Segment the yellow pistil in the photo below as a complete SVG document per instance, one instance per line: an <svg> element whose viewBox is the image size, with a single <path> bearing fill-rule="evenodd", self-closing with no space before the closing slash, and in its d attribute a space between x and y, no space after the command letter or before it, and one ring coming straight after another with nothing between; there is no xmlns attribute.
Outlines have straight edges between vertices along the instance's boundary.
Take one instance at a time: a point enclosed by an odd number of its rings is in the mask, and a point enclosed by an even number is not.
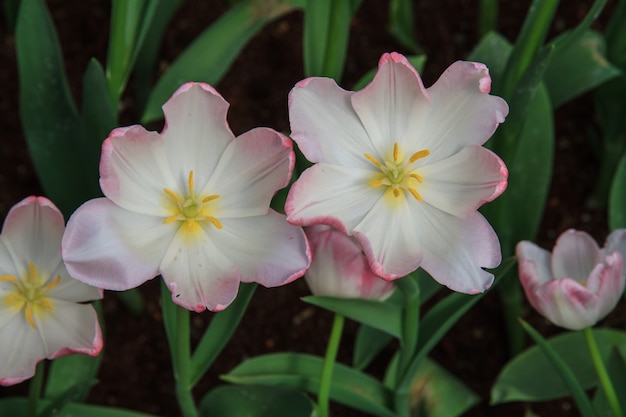
<svg viewBox="0 0 626 417"><path fill-rule="evenodd" d="M33 329L37 328L35 317L40 316L45 312L52 312L54 308L49 297L47 295L50 290L58 285L61 279L60 275L51 281L47 282L37 273L34 263L29 261L27 274L21 279L15 277L10 275L4 275L0 276L0 281L10 282L13 286L8 295L2 302L9 308L13 308L17 310L22 310L27 321Z"/></svg>
<svg viewBox="0 0 626 417"><path fill-rule="evenodd" d="M404 160L398 143L396 142L393 147L392 154L392 159L381 162L373 156L367 153L363 156L374 164L380 171L376 178L368 183L373 188L383 186L387 186L393 197L398 198L404 195L404 191L410 193L417 201L422 202L423 200L417 189L418 185L423 183L424 179L412 165L418 160L428 156L430 152L427 148L413 153L407 160Z"/></svg>
<svg viewBox="0 0 626 417"><path fill-rule="evenodd" d="M198 196L195 191L193 169L188 176L188 188L186 196L182 196L166 188L162 190L175 204L171 215L167 217L163 220L163 224L171 223L177 221L181 222L187 232L192 233L200 231L202 222L208 222L218 229L222 229L222 223L215 217L210 215L211 204L208 204L221 196L215 194L202 196Z"/></svg>

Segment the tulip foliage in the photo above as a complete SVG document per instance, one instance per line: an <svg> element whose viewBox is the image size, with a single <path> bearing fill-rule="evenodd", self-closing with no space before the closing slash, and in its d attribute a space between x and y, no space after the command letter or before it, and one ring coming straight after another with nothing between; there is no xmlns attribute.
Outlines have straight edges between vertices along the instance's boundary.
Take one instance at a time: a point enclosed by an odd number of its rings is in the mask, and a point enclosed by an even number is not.
<svg viewBox="0 0 626 417"><path fill-rule="evenodd" d="M446 333L494 287L500 298L511 358L492 385L491 403L541 401L571 395L584 417L625 416L626 332L599 327L623 299L626 276L626 155L623 147L626 80L626 0L613 4L604 33L590 29L607 0L595 0L578 24L548 39L558 1L533 0L516 40L496 33L497 2L482 1L477 13L482 37L470 53L449 64L433 84L425 87L421 74L427 58L419 46L412 0L389 1L389 32L402 52L380 51L380 59L361 69L363 76L355 85L343 85L342 75L350 62L350 26L363 1L295 0L234 2L157 76L155 70L161 38L182 0L112 0L107 62L91 61L84 73L80 109L72 98L54 25L43 0L4 1L8 12L13 5L20 88L20 115L28 148L46 197L29 196L9 210L0 235L0 385L14 385L30 379L29 396L0 398L0 416L90 415L106 417L148 417L135 411L86 403L101 364L101 349L106 346L105 315L99 305L105 289L115 291L127 305L143 315L136 288L155 277L162 282L161 310L175 383L172 388L182 416L329 417L335 404L377 417L460 416L485 400L430 356ZM550 253L535 243L546 204L555 155L554 109L585 93L592 95L600 129L602 161L596 191L590 192L589 203L606 209L611 231L602 249L586 231L565 230ZM290 132L260 126L246 131L228 120L229 103L216 87L247 44L271 22L291 13L304 13L301 58L304 76L284 98ZM292 301L334 313L325 353L280 352L249 357L221 376L224 384L197 391L238 327L258 284L268 288L286 285L302 277L313 295ZM523 318L525 302L552 325L567 329L548 340ZM359 323L350 364L337 360L346 320ZM126 96L137 106L137 123L119 127L119 108ZM213 315L192 347L191 314ZM366 370L376 360L385 364L384 377L375 377ZM163 128L151 127L163 117Z"/></svg>

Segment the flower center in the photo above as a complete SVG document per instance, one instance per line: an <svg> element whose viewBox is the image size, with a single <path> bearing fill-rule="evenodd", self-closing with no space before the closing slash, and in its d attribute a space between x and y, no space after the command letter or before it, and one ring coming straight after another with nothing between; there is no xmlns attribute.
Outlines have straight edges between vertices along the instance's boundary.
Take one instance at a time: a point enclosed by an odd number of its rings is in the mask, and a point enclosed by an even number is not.
<svg viewBox="0 0 626 417"><path fill-rule="evenodd" d="M423 182L423 179L412 166L416 161L429 155L430 151L426 149L415 152L407 159L402 158L398 144L396 142L393 149L392 158L382 163L370 154L364 154L365 157L377 167L380 171L376 179L368 183L372 187L386 186L396 199L404 194L404 190L408 192L419 202L423 200L416 187Z"/></svg>
<svg viewBox="0 0 626 417"><path fill-rule="evenodd" d="M37 326L34 319L35 315L41 315L44 311L49 312L53 311L53 307L47 295L50 289L58 285L61 279L59 274L54 280L47 282L38 274L33 263L29 262L28 272L23 279L19 279L11 275L4 275L0 276L0 281L6 281L12 283L14 287L10 292L3 302L7 307L24 312L25 317L32 328L36 330Z"/></svg>
<svg viewBox="0 0 626 417"><path fill-rule="evenodd" d="M218 229L222 229L222 224L217 218L209 214L210 202L219 198L220 196L216 194L205 196L197 196L194 187L193 170L189 172L188 181L188 191L186 196L181 196L170 190L165 188L164 191L167 195L175 204L174 208L171 215L163 220L164 224L176 221L183 222L189 232L194 232L200 229L200 223L207 221L214 225Z"/></svg>

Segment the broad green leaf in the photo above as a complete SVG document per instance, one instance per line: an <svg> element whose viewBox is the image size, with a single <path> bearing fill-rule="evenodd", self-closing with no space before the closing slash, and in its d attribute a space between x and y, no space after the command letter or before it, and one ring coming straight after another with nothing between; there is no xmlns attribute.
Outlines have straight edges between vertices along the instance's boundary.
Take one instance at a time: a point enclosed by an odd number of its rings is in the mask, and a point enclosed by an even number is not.
<svg viewBox="0 0 626 417"><path fill-rule="evenodd" d="M479 18L478 29L480 35L484 35L495 30L496 29L498 13L498 4L499 0L480 0L479 7Z"/></svg>
<svg viewBox="0 0 626 417"><path fill-rule="evenodd" d="M56 417L75 417L79 416L98 417L156 417L149 414L108 407L89 405L74 403L70 403L63 410L53 415ZM25 411L28 407L28 403L27 398L18 397L0 398L0 416L22 417L26 415ZM51 402L47 400L40 400L39 405L39 411L45 409Z"/></svg>
<svg viewBox="0 0 626 417"><path fill-rule="evenodd" d="M420 52L421 50L415 39L415 27L413 1L411 0L391 0L389 10L389 29L392 35L405 47L416 53Z"/></svg>
<svg viewBox="0 0 626 417"><path fill-rule="evenodd" d="M353 88L356 91L361 89L365 86L372 81L377 71L377 67L369 71L356 82ZM422 72L426 59L426 55L416 55L414 56L408 56L406 57L410 64L415 68L418 73Z"/></svg>
<svg viewBox="0 0 626 417"><path fill-rule="evenodd" d="M239 293L233 303L225 310L214 314L209 326L204 333L193 354L191 361L191 376L190 380L192 387L200 379L218 356L231 338L244 314L249 303L256 289L256 284L249 284L241 283Z"/></svg>
<svg viewBox="0 0 626 417"><path fill-rule="evenodd" d="M67 396L66 401L72 401L79 402L84 401L93 385L97 382L96 378L102 359L102 354L94 357L78 354L73 354L58 358L51 362L48 373L44 392L44 396L49 399L54 399L63 396Z"/></svg>
<svg viewBox="0 0 626 417"><path fill-rule="evenodd" d="M46 194L59 208L67 216L85 200L99 194L98 176L89 175L93 168L84 156L80 120L69 90L63 67L62 55L53 23L42 0L23 0L18 17L16 33L16 44L20 91L20 115L30 154L40 181Z"/></svg>
<svg viewBox="0 0 626 417"><path fill-rule="evenodd" d="M362 370L366 368L371 362L375 358L380 354L383 350L393 339L393 337L387 333L366 325L361 325L358 329L354 345L353 366L355 369Z"/></svg>
<svg viewBox="0 0 626 417"><path fill-rule="evenodd" d="M619 75L620 71L608 62L605 56L605 50L604 39L596 32L588 31L583 34L581 38L563 48L557 47L544 75L544 81L547 88L554 108L555 108ZM559 39L568 35L564 34ZM556 39L555 44L560 44Z"/></svg>
<svg viewBox="0 0 626 417"><path fill-rule="evenodd" d="M626 19L626 2L622 1L618 1L612 12L610 19L606 27L605 35L607 46L607 53L609 60L622 70L626 70L626 25L623 24Z"/></svg>
<svg viewBox="0 0 626 417"><path fill-rule="evenodd" d="M293 389L270 386L258 386L241 385L237 386L218 386L205 395L199 406L199 417L224 417L231 416L260 417L311 417L314 407L310 399L303 393Z"/></svg>
<svg viewBox="0 0 626 417"><path fill-rule="evenodd" d="M460 416L472 407L479 403L481 399L457 378L435 362L427 358L419 366L411 384L412 415L434 417L453 417Z"/></svg>
<svg viewBox="0 0 626 417"><path fill-rule="evenodd" d="M468 60L479 62L484 64L489 68L489 72L492 79L492 85L494 90L501 90L501 79L512 50L512 45L506 38L496 32L491 32L486 34L468 56Z"/></svg>
<svg viewBox="0 0 626 417"><path fill-rule="evenodd" d="M497 378L491 392L491 403L496 404L513 401L543 401L563 397L569 393L560 376L554 369L539 347L533 346L513 359L506 365ZM547 340L550 345L561 359L571 368L576 378L585 390L595 387L598 382L596 373L582 332L567 332ZM618 348L622 355L626 354L626 332L609 329L593 329L594 335L602 357L606 363L613 347Z"/></svg>
<svg viewBox="0 0 626 417"><path fill-rule="evenodd" d="M609 198L609 224L611 231L620 228L626 228L626 153L622 157L614 177Z"/></svg>
<svg viewBox="0 0 626 417"><path fill-rule="evenodd" d="M281 386L290 387L307 391L311 393L317 393L320 383L320 377L324 358L303 354L280 353L258 356L245 361L232 370L229 374L222 377L226 381L237 384ZM330 396L331 400L364 412L381 417L394 417L395 413L391 412L392 396L391 392L375 379L361 372L340 363L336 363L334 368Z"/></svg>
<svg viewBox="0 0 626 417"><path fill-rule="evenodd" d="M396 305L390 303L370 300L358 299L349 299L320 296L308 296L302 298L306 302L318 306L372 327L385 332L401 340L402 331L401 329L402 317L402 309Z"/></svg>
<svg viewBox="0 0 626 417"><path fill-rule="evenodd" d="M618 394L618 398L619 404L622 410L626 411L626 396L622 395L626 392L626 361L624 356L620 351L620 350L614 347L611 351L606 364L607 371L615 392L622 393L621 396ZM593 405L596 411L599 416L611 416L611 408L604 391L603 387L600 385L594 396Z"/></svg>
<svg viewBox="0 0 626 417"><path fill-rule="evenodd" d="M274 19L295 9L293 4L285 0L280 0L269 2L262 0L243 0L232 7L200 35L196 39L170 66L157 83L147 103L142 119L143 123L156 120L162 117L161 107L177 88L186 82L192 81L205 82L215 86L246 44L257 32Z"/></svg>

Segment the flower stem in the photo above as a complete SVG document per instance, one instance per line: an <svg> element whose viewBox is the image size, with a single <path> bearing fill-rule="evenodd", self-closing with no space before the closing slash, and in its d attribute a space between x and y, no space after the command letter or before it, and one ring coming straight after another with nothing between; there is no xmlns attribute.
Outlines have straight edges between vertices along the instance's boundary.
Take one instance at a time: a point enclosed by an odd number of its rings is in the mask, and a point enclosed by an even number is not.
<svg viewBox="0 0 626 417"><path fill-rule="evenodd" d="M329 397L333 371L345 320L344 316L339 314L335 314L329 340L327 347L318 395L319 417L329 417Z"/></svg>
<svg viewBox="0 0 626 417"><path fill-rule="evenodd" d="M43 360L37 363L34 377L30 380L28 395L28 411L27 416L32 417L37 417L37 412L38 404L41 393L44 377L45 369L45 365Z"/></svg>
<svg viewBox="0 0 626 417"><path fill-rule="evenodd" d="M593 335L593 331L591 327L586 327L584 330L585 337L592 360L601 385L611 408L614 417L623 417L623 413L618 400L613 384L612 384L598 348L597 344Z"/></svg>

